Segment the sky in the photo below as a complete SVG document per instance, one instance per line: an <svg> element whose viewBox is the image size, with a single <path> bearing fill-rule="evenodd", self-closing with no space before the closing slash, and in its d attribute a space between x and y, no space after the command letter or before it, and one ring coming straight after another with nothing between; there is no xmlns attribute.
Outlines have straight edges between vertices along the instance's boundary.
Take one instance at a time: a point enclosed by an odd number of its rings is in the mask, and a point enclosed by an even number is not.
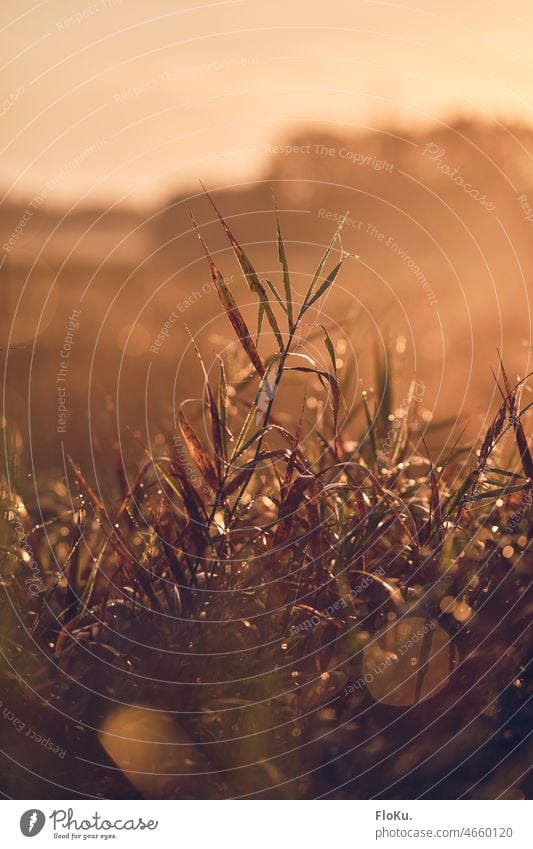
<svg viewBox="0 0 533 849"><path fill-rule="evenodd" d="M3 199L41 198L49 203L155 203L202 178L221 184L251 178L268 165L268 145L282 141L291 125L315 124L346 132L391 124L408 126L467 115L502 121L531 121L533 102L533 7L530 0L507 0L505 5L487 0L339 0L332 2L309 0L149 0L5 0L0 13L0 53L2 64L0 88L0 194Z"/></svg>

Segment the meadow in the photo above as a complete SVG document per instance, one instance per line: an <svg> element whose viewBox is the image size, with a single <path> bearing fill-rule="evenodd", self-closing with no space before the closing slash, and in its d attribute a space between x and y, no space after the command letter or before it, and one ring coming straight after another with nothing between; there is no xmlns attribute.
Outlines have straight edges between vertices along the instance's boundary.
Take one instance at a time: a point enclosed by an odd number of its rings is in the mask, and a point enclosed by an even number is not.
<svg viewBox="0 0 533 849"><path fill-rule="evenodd" d="M373 376L361 389L354 341L323 307L357 259L342 246L346 223L341 216L302 296L294 283L279 216L274 208L265 240L275 238L278 268L267 277L260 273L210 196L205 193L255 306L254 324L238 302L231 276L207 246L206 228L192 219L210 276L209 298L216 298L233 340L223 352L203 345L193 332L185 342L195 399L176 393L173 420L150 445L136 430L124 437L110 406L108 437L113 463L101 480L70 445L65 477L38 482L47 507L27 504L23 440L4 422L5 466L1 492L2 608L0 634L3 687L1 698L2 793L19 798L83 797L132 798L525 798L528 786L528 626L531 616L531 494L533 463L528 443L531 412L529 377L514 384L501 360L493 377L497 408L481 439L470 442L461 432L451 444L427 414L425 384L415 374L397 377L394 351L384 335L363 368Z"/></svg>

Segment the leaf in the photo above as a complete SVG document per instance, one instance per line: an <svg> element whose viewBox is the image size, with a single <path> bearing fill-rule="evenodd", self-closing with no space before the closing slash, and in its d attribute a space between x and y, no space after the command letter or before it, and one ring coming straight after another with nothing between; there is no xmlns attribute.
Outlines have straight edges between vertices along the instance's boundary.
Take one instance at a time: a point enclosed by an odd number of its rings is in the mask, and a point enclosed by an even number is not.
<svg viewBox="0 0 533 849"><path fill-rule="evenodd" d="M376 420L372 418L368 404L366 391L363 391L362 396L362 401L366 419L371 448L374 462L377 462L378 456L378 449L375 431Z"/></svg>
<svg viewBox="0 0 533 849"><path fill-rule="evenodd" d="M256 337L256 345L258 345L261 334L262 326L264 311L264 307L262 302L260 301L258 311L258 317Z"/></svg>
<svg viewBox="0 0 533 849"><path fill-rule="evenodd" d="M223 426L220 418L218 408L208 378L204 363L198 348L193 337L188 330L195 351L198 357L203 372L206 391L208 398L208 403L210 411L213 446L215 457L217 485L219 487L222 479L222 467L223 453L222 436Z"/></svg>
<svg viewBox="0 0 533 849"><path fill-rule="evenodd" d="M265 282L268 286L272 292L278 304L287 316L288 312L287 306L283 302L280 295L275 286L270 280L265 278Z"/></svg>
<svg viewBox="0 0 533 849"><path fill-rule="evenodd" d="M299 420L294 438L289 434L289 438L292 442L289 461L286 470L283 482L280 487L280 495L281 499L285 498L287 492L295 469L299 458L304 460L304 471L307 471L301 448L301 435L305 409L305 394Z"/></svg>
<svg viewBox="0 0 533 849"><path fill-rule="evenodd" d="M256 291L260 299L260 306L266 315L270 325L274 333L279 349L283 351L284 343L279 327L278 323L273 311L266 290L260 282Z"/></svg>
<svg viewBox="0 0 533 849"><path fill-rule="evenodd" d="M222 451L224 459L227 463L228 452L227 447L228 438L232 440L232 435L227 426L227 385L223 361L220 357L220 371L218 397L218 403L219 417L221 425L221 435Z"/></svg>
<svg viewBox="0 0 533 849"><path fill-rule="evenodd" d="M316 480L312 483L310 495L306 503L306 508L308 520L308 525L314 564L316 565L317 577L320 582L323 581L324 565L324 555L322 543L322 534L323 524L320 517L320 511L318 505L318 498L319 492Z"/></svg>
<svg viewBox="0 0 533 849"><path fill-rule="evenodd" d="M284 242L281 233L277 208L274 200L274 209L277 229L278 251L279 260L282 266L283 272L284 283L286 303L286 311L288 318L289 330L292 332L294 325L293 315L292 294L289 271Z"/></svg>
<svg viewBox="0 0 533 849"><path fill-rule="evenodd" d="M328 258L339 235L346 219L348 213L346 213L339 225L328 245L317 267L309 289L305 298L300 317L303 313L309 304L309 302L313 295L315 286L319 278L321 277L323 269Z"/></svg>
<svg viewBox="0 0 533 849"><path fill-rule="evenodd" d="M209 544L207 531L208 521L203 501L190 480L180 458L177 445L175 445L174 455L172 459L171 474L167 473L161 461L154 461L154 465L163 479L172 491L182 499L188 527L198 550L202 549L204 545Z"/></svg>
<svg viewBox="0 0 533 849"><path fill-rule="evenodd" d="M254 464L253 463L248 466L243 467L233 478L227 481L224 487L223 492L224 497L227 497L233 494L236 490L247 482L254 468Z"/></svg>
<svg viewBox="0 0 533 849"><path fill-rule="evenodd" d="M337 275L345 261L346 257L344 255L343 257L330 273L328 276L316 292L307 303L305 306L305 311L311 307L331 286L336 279Z"/></svg>
<svg viewBox="0 0 533 849"><path fill-rule="evenodd" d="M436 477L433 464L428 447L423 437L422 442L426 451L430 468L430 482L431 492L429 516L427 525L428 535L431 539L432 533L432 518L434 515L435 521L435 529L439 542L442 543L442 515L439 490L437 477Z"/></svg>
<svg viewBox="0 0 533 849"><path fill-rule="evenodd" d="M251 262L244 251L238 243L228 225L220 213L214 201L209 193L202 184L205 193L223 226L251 292L255 292L259 298L260 302L260 317L259 322L261 322L263 310L266 315L272 329L276 337L280 351L284 346L283 339L266 291L257 274Z"/></svg>
<svg viewBox="0 0 533 849"><path fill-rule="evenodd" d="M229 463L235 462L235 460L243 451L251 429L255 420L257 409L257 397L253 404L251 404L244 422L238 437L237 438L233 454Z"/></svg>
<svg viewBox="0 0 533 849"><path fill-rule="evenodd" d="M384 344L384 356L382 358L378 350L375 351L375 369L376 395L378 399L379 411L377 417L385 434L389 425L390 420L389 417L392 413L393 402L391 388L391 379L390 355L387 341Z"/></svg>
<svg viewBox="0 0 533 849"><path fill-rule="evenodd" d="M324 342L330 358L333 368L335 376L337 377L337 373L336 358L333 344L326 328L324 325L320 325L324 333L325 337Z"/></svg>
<svg viewBox="0 0 533 849"><path fill-rule="evenodd" d="M278 369L274 360L269 366L258 394L256 403L257 407L256 424L259 424L262 418L267 415L277 391L278 386L277 382L278 374Z"/></svg>
<svg viewBox="0 0 533 849"><path fill-rule="evenodd" d="M181 411L178 414L178 421L189 451L204 478L214 492L217 490L217 475L216 470L204 446L194 432L191 426Z"/></svg>
<svg viewBox="0 0 533 849"><path fill-rule="evenodd" d="M232 463L233 463L258 440L265 436L268 433L273 431L280 434L291 444L292 450L296 452L303 457L299 446L294 436L279 424L272 424L261 428L245 443L236 452L232 458Z"/></svg>
<svg viewBox="0 0 533 849"><path fill-rule="evenodd" d="M206 517L203 503L189 480L176 450L175 455L172 460L172 473L170 474L166 471L161 461L154 461L154 466L158 471L162 478L169 487L183 502L184 508L190 522L197 529L206 527Z"/></svg>
<svg viewBox="0 0 533 849"><path fill-rule="evenodd" d="M487 472L491 472L500 475L513 479L526 481L523 475L511 472L507 470L496 468L497 467L486 466L485 469Z"/></svg>
<svg viewBox="0 0 533 849"><path fill-rule="evenodd" d="M141 565L136 570L134 565L138 565L137 559L131 551L128 542L120 530L115 527L115 523L108 513L103 504L82 474L71 457L67 456L68 461L77 479L86 492L100 520L100 524L108 542L112 546L119 561L127 560L134 571L136 577L155 610L162 610L159 601L153 590L150 579L151 575ZM92 583L96 578L97 568L100 568L101 561L100 556L91 576ZM94 584L91 583L90 593Z"/></svg>
<svg viewBox="0 0 533 849"><path fill-rule="evenodd" d="M471 501L473 497L472 493L476 486L478 475L477 471L473 471L468 474L459 488L450 494L446 501L446 517L450 516L457 508L456 524L458 524L465 503Z"/></svg>
<svg viewBox="0 0 533 849"><path fill-rule="evenodd" d="M238 470L233 478L226 483L224 487L223 494L225 496L231 495L234 491L248 480L258 464L271 459L283 459L288 460L290 456L290 452L286 449L277 449L273 451L260 452L248 463Z"/></svg>
<svg viewBox="0 0 533 849"><path fill-rule="evenodd" d="M487 430L480 451L480 456L478 468L480 474L483 472L487 461L488 460L496 442L502 432L505 422L507 406L505 399L499 410L497 415Z"/></svg>
<svg viewBox="0 0 533 849"><path fill-rule="evenodd" d="M515 387L512 391L500 356L500 362L505 386L507 393L507 399L510 421L514 428L516 440L525 474L529 479L533 479L533 461L517 408L517 397L519 389Z"/></svg>
<svg viewBox="0 0 533 849"><path fill-rule="evenodd" d="M316 480L315 475L302 475L295 479L289 488L286 496L280 506L279 513L278 525L272 545L273 548L283 547L288 539L292 522L293 516L302 505L306 491Z"/></svg>
<svg viewBox="0 0 533 849"><path fill-rule="evenodd" d="M528 482L518 485L501 487L486 490L481 493L473 495L469 498L473 502L480 501L486 499L496 499L518 492L527 492L530 488L530 483Z"/></svg>
<svg viewBox="0 0 533 849"><path fill-rule="evenodd" d="M338 421L340 405L340 391L337 378L328 372L320 369L301 366L295 366L291 367L286 367L283 371L298 371L306 373L315 373L318 377L323 385L328 385L331 405L333 411L334 425L334 439L335 449L337 449L338 431Z"/></svg>
<svg viewBox="0 0 533 849"><path fill-rule="evenodd" d="M329 387L334 423L334 441L336 447L338 436L338 423L340 404L340 391L337 378L328 372L323 372L323 380L327 381Z"/></svg>
<svg viewBox="0 0 533 849"><path fill-rule="evenodd" d="M243 317L236 303L230 290L215 264L211 255L201 236L197 223L191 213L192 221L209 263L213 281L222 304L240 342L256 371L261 377L265 374L265 369L257 349L249 332Z"/></svg>

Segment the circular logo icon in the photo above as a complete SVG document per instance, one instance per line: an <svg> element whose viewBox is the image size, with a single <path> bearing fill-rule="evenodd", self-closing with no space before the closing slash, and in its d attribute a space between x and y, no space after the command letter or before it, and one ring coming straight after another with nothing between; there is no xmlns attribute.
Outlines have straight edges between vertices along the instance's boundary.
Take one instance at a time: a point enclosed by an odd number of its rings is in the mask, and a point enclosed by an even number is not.
<svg viewBox="0 0 533 849"><path fill-rule="evenodd" d="M37 809L31 809L22 814L20 821L20 829L23 835L27 837L33 837L40 833L44 826L46 821L45 813Z"/></svg>

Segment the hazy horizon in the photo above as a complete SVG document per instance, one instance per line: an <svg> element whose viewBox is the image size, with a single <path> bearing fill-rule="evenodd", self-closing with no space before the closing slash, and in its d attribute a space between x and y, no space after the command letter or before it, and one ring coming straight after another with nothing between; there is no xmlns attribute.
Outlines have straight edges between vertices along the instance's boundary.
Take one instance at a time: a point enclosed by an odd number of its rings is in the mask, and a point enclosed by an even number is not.
<svg viewBox="0 0 533 849"><path fill-rule="evenodd" d="M263 4L255 0L229 0L197 6L163 0L152 2L149 15L139 0L100 0L73 5L65 0L47 0L34 4L23 1L0 32L5 61L0 102L5 137L0 175L3 199L15 200L38 194L50 179L55 184L47 199L51 204L108 202L118 200L156 202L182 187L195 186L198 176L220 182L246 180L262 170L266 145L281 141L286 133L305 123L343 132L389 126L404 128L463 117L493 122L530 122L532 69L528 59L533 10L522 0L504 9L487 0L465 3L433 1L406 6L382 0L341 0L332 8L300 2Z"/></svg>

